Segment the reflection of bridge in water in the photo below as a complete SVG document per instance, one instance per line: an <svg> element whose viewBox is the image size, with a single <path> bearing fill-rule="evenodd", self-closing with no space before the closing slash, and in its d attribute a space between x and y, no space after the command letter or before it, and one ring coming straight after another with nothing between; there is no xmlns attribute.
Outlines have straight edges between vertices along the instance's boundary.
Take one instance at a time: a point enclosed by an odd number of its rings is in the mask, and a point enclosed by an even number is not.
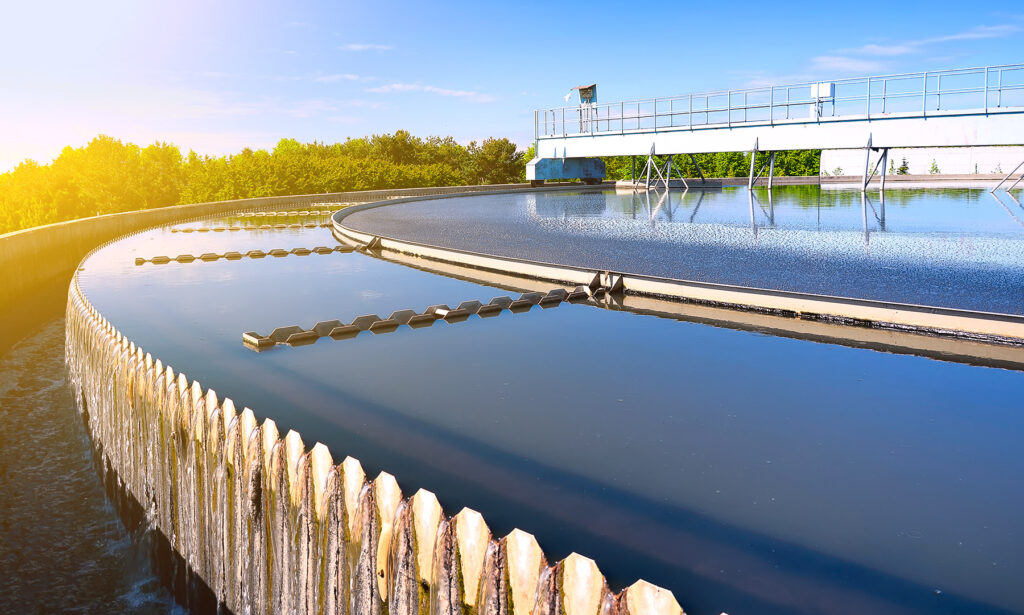
<svg viewBox="0 0 1024 615"><path fill-rule="evenodd" d="M530 216L538 220L545 218L600 218L617 217L636 221L646 218L651 229L661 224L722 224L722 219L702 219L701 212L710 195L722 195L722 190L699 189L692 192L685 190L635 190L610 196L606 201L593 200L575 204L571 209L553 207L553 202L530 200L527 208ZM756 239L760 229L787 230L785 214L782 224L777 219L777 204L780 194L773 190L747 190L747 196L749 227ZM886 191L875 193L863 191L848 204L853 205L858 198L861 211L860 223L865 245L869 245L873 232L887 233ZM1024 203L1010 190L987 194L1010 218L1016 226L1024 228ZM821 195L830 191L817 191L817 203L812 207L818 211L818 230L822 230L821 210L834 208L837 204L831 201L822 202ZM801 230L814 230L798 222L794 228ZM782 201L788 206L793 205L785 196ZM738 226L734 219L728 226Z"/></svg>
<svg viewBox="0 0 1024 615"><path fill-rule="evenodd" d="M1017 145L1024 143L1024 64L1007 65L771 86L610 103L583 102L578 106L534 110L536 158L527 166L527 179L534 181L562 178L603 179L603 164L599 176L591 158L603 156L647 156L645 184L649 187L652 171L656 180L667 181L672 172L672 156L716 152L767 152L767 180L771 184L774 168L774 152L784 150L835 149L865 149L864 189L878 170L884 183L889 147L945 147ZM753 185L759 175L753 156L748 185ZM654 155L670 156L664 163L655 163ZM880 152L872 171L871 152Z"/></svg>

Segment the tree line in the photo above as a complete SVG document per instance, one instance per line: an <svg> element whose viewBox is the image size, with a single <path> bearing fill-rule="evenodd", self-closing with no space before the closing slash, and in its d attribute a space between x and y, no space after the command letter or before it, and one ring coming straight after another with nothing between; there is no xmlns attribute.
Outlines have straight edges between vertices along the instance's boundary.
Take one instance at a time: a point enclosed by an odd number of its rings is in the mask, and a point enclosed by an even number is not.
<svg viewBox="0 0 1024 615"><path fill-rule="evenodd" d="M395 133L348 139L340 143L301 143L294 139L281 139L272 150L247 148L236 154L216 157L182 152L175 145L159 142L143 147L101 135L79 148L66 147L54 161L43 165L29 159L0 176L0 234L24 228L89 216L180 204L255 197L400 188L523 182L526 162L534 156L533 145L524 153L506 138L492 138L462 146L450 136L419 138L401 129ZM749 171L749 153L714 153L695 156L707 177L744 177ZM820 150L776 153L776 175L817 175ZM632 171L632 157L605 157L608 180L630 179ZM689 156L676 156L673 163L689 178L698 173ZM636 157L636 173L641 170L646 157Z"/></svg>
<svg viewBox="0 0 1024 615"><path fill-rule="evenodd" d="M159 142L143 147L101 135L79 148L66 147L50 165L28 160L0 176L0 233L87 216L180 204L254 197L379 189L520 182L525 176L524 154L507 138L491 138L461 146L453 137L418 138L401 129L394 133L351 139L341 143L301 143L294 139L281 139L271 151L246 149L234 155L221 156L183 155L177 146Z"/></svg>

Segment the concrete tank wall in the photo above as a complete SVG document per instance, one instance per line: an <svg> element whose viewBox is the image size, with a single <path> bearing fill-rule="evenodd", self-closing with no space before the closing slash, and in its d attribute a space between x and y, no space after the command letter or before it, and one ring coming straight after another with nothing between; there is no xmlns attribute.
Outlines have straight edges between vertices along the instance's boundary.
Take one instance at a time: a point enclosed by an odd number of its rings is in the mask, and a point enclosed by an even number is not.
<svg viewBox="0 0 1024 615"><path fill-rule="evenodd" d="M282 435L271 418L258 419L252 409L242 409L135 346L106 321L81 293L75 276L69 290L66 317L66 358L73 392L107 476L145 508L145 515L187 564L188 572L214 593L221 604L236 613L338 613L358 615L683 615L672 593L642 581L613 594L594 561L573 553L559 562L548 562L533 536L516 529L503 537L493 536L481 514L465 508L450 517L428 490L404 495L395 477L385 472L369 478L358 461L348 456L339 463L323 444L308 445L294 430Z"/></svg>
<svg viewBox="0 0 1024 615"><path fill-rule="evenodd" d="M988 174L1002 178L1024 160L1024 147L1010 147L942 147L920 148L894 148L889 150L889 160L895 169L899 168L903 159L907 161L910 174L921 175L929 174L934 161L941 175ZM864 174L865 154L863 150L822 150L820 170L836 176L835 169L843 170L838 175L856 176ZM872 152L872 167L880 156L880 152Z"/></svg>
<svg viewBox="0 0 1024 615"><path fill-rule="evenodd" d="M217 605L236 613L331 613L384 615L683 615L672 593L642 581L613 594L594 561L573 553L559 562L549 562L534 537L518 529L502 537L493 536L481 514L467 508L449 516L428 490L404 495L395 477L385 472L368 478L357 459L346 457L339 463L323 444L308 444L297 432L279 433L274 421L241 408L145 352L123 336L86 300L73 273L84 255L102 243L145 228L172 221L301 203L375 200L399 196L506 189L509 185L317 195L211 203L104 216L21 231L0 237L0 272L5 282L0 312L30 303L57 284L66 288L66 359L73 395L91 438L105 483L135 506L184 565L173 572L175 586L181 580L215 596Z"/></svg>

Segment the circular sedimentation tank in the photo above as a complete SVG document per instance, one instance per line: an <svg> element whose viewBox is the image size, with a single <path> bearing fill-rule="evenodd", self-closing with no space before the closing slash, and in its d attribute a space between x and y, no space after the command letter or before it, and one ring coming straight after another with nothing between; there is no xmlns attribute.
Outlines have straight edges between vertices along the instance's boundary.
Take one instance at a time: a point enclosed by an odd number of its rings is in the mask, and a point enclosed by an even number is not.
<svg viewBox="0 0 1024 615"><path fill-rule="evenodd" d="M233 611L312 612L321 609L593 615L616 609L636 615L686 613L1008 612L1024 608L1015 580L1024 567L1017 525L1024 503L1015 483L1024 468L1015 452L1022 422L1015 401L1024 360L1014 337L1021 319L1021 228L977 190L895 190L882 201L818 187L649 194L562 190L404 201L329 214L322 208L276 206L271 228L251 224L259 216L222 216L146 230L95 250L69 289L68 362L76 398L109 469L207 589ZM682 285L746 295L733 303L644 290ZM867 318L823 308L811 300L880 311ZM996 329L960 331L947 326L956 319Z"/></svg>

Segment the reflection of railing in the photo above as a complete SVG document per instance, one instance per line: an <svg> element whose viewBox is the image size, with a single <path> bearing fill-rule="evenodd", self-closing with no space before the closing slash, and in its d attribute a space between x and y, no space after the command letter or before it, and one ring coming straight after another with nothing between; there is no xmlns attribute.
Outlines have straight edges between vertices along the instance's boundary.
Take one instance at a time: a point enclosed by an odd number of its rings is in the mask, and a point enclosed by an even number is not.
<svg viewBox="0 0 1024 615"><path fill-rule="evenodd" d="M974 111L988 112L1009 107L1024 107L1024 64L1006 65L845 79L824 83L805 83L684 95L672 97L535 110L535 137L539 139L579 134L605 134L680 130L748 124L773 124L783 122L809 123L829 120L833 118L898 116L903 117L923 117L929 114Z"/></svg>

